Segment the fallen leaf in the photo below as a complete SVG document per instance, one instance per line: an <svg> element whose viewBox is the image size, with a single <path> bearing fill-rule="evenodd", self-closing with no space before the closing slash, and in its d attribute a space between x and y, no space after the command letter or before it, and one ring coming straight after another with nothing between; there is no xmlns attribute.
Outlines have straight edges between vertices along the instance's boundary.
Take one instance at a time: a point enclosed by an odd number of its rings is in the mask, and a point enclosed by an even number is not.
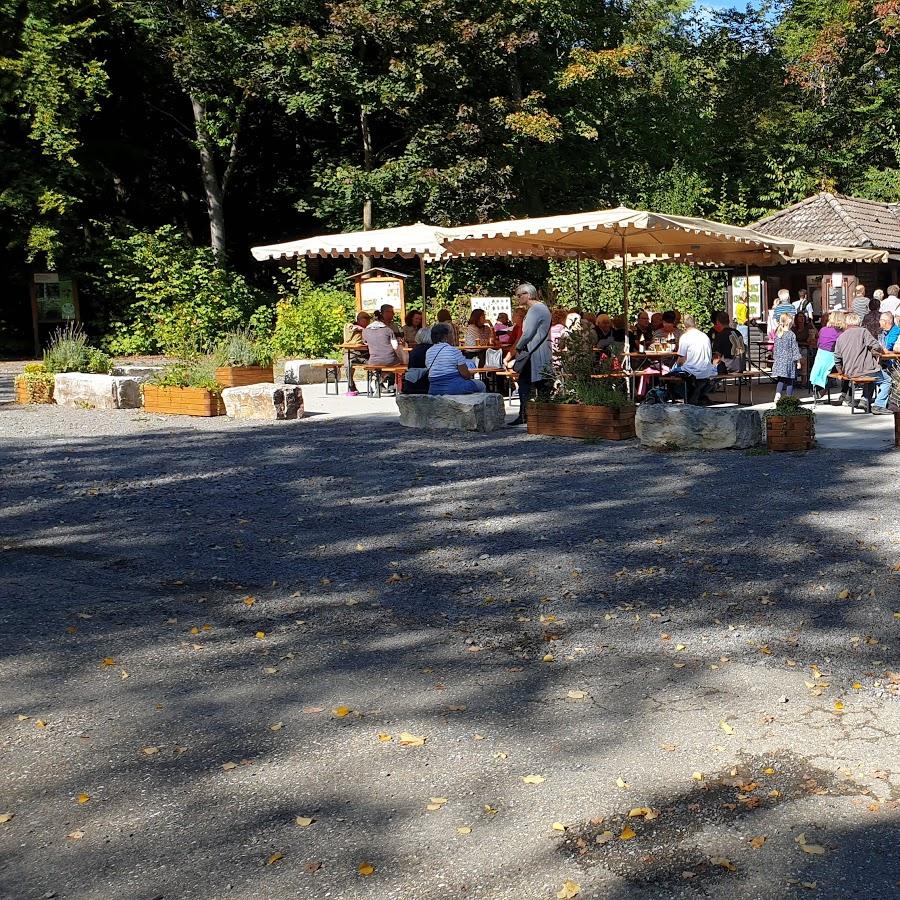
<svg viewBox="0 0 900 900"><path fill-rule="evenodd" d="M47 727L47 722L41 719L37 719L34 723L34 727L39 729L43 729Z"/></svg>
<svg viewBox="0 0 900 900"><path fill-rule="evenodd" d="M262 640L266 638L266 632L259 630L261 631L256 631L255 635L256 639Z"/></svg>
<svg viewBox="0 0 900 900"><path fill-rule="evenodd" d="M221 768L225 771L230 771L237 768L239 764L232 762L227 762L223 764L222 763Z"/></svg>
<svg viewBox="0 0 900 900"><path fill-rule="evenodd" d="M87 803L91 799L89 795L85 793L80 793L77 798L77 804L83 805Z"/></svg>
<svg viewBox="0 0 900 900"><path fill-rule="evenodd" d="M763 770L763 773L770 776L775 774L776 770L772 767L768 767Z"/></svg>
<svg viewBox="0 0 900 900"><path fill-rule="evenodd" d="M79 840L83 838L84 834L83 830L79 829L70 832L67 836L67 838L73 840Z"/></svg>
<svg viewBox="0 0 900 900"><path fill-rule="evenodd" d="M685 650L686 649L686 645L682 644L676 644L675 648L676 652L680 652Z"/></svg>
<svg viewBox="0 0 900 900"><path fill-rule="evenodd" d="M277 722L270 725L269 728L270 731L277 732L283 728L283 722Z"/></svg>
<svg viewBox="0 0 900 900"><path fill-rule="evenodd" d="M686 667L686 663L682 662L675 662L677 663L673 663L673 667L677 669L681 669Z"/></svg>
<svg viewBox="0 0 900 900"><path fill-rule="evenodd" d="M362 862L358 867L358 873L360 876L367 877L374 873L375 867L371 864L367 862Z"/></svg>
<svg viewBox="0 0 900 900"><path fill-rule="evenodd" d="M154 746L148 746L143 748L142 747L142 751L145 755L150 756L155 755L159 753L159 748Z"/></svg>
<svg viewBox="0 0 900 900"><path fill-rule="evenodd" d="M315 861L304 864L304 871L311 874L317 872L322 866L322 862Z"/></svg>
<svg viewBox="0 0 900 900"><path fill-rule="evenodd" d="M852 689L856 690L860 690L862 688L862 684L858 682L856 682L851 685Z"/></svg>
<svg viewBox="0 0 900 900"><path fill-rule="evenodd" d="M543 776L535 774L530 774L522 777L523 782L527 784L539 784L544 782L546 780Z"/></svg>
<svg viewBox="0 0 900 900"><path fill-rule="evenodd" d="M425 736L418 736L405 731L398 736L400 746L411 747L419 747L424 745L427 739Z"/></svg>
<svg viewBox="0 0 900 900"><path fill-rule="evenodd" d="M0 824L5 824L11 821L15 817L15 813L9 812L7 813L0 814Z"/></svg>
<svg viewBox="0 0 900 900"><path fill-rule="evenodd" d="M491 816L496 815L499 809L487 804L483 806L484 815Z"/></svg>
<svg viewBox="0 0 900 900"><path fill-rule="evenodd" d="M607 830L595 836L595 843L601 846L614 839L614 835L612 831Z"/></svg>
<svg viewBox="0 0 900 900"><path fill-rule="evenodd" d="M545 662L553 662L554 658L553 654L547 653L542 657L542 661Z"/></svg>
<svg viewBox="0 0 900 900"><path fill-rule="evenodd" d="M71 625L66 628L66 632L71 635L72 635L76 634L78 630L76 626L72 625Z"/></svg>
<svg viewBox="0 0 900 900"><path fill-rule="evenodd" d="M315 819L311 817L297 816L295 819L295 825L302 827L307 827L314 823Z"/></svg>
<svg viewBox="0 0 900 900"><path fill-rule="evenodd" d="M25 721L29 719L31 717L25 714L17 714L16 719L21 722L21 721Z"/></svg>
<svg viewBox="0 0 900 900"><path fill-rule="evenodd" d="M637 807L630 810L628 814L629 818L649 817L653 819L658 817L650 807Z"/></svg>
<svg viewBox="0 0 900 900"><path fill-rule="evenodd" d="M562 888L556 893L557 900L571 900L576 897L577 897L580 892L580 885L568 879L563 882Z"/></svg>
<svg viewBox="0 0 900 900"><path fill-rule="evenodd" d="M847 600L850 596L850 591L847 589L842 589L835 597L840 600Z"/></svg>
<svg viewBox="0 0 900 900"><path fill-rule="evenodd" d="M506 759L508 756L507 752L499 751L498 752L494 754L494 758L499 759Z"/></svg>
<svg viewBox="0 0 900 900"><path fill-rule="evenodd" d="M628 783L621 778L622 777L617 777L615 784L621 789L626 789L629 787Z"/></svg>
<svg viewBox="0 0 900 900"><path fill-rule="evenodd" d="M663 744L659 748L667 752L674 752L676 749L676 745L672 744Z"/></svg>
<svg viewBox="0 0 900 900"><path fill-rule="evenodd" d="M243 599L243 604L248 607L252 607L255 602L255 598L252 596L248 596Z"/></svg>
<svg viewBox="0 0 900 900"><path fill-rule="evenodd" d="M732 862L728 858L722 857L715 857L710 860L711 864L719 866L731 872L735 872L736 868Z"/></svg>
<svg viewBox="0 0 900 900"><path fill-rule="evenodd" d="M558 821L551 824L551 829L560 832L566 832L566 825Z"/></svg>
<svg viewBox="0 0 900 900"><path fill-rule="evenodd" d="M350 712L349 708L345 706L339 706L332 709L332 713L334 717L339 718L343 718L347 716Z"/></svg>
<svg viewBox="0 0 900 900"><path fill-rule="evenodd" d="M837 712L842 712L844 709L844 703L839 699L834 700L834 710Z"/></svg>
<svg viewBox="0 0 900 900"><path fill-rule="evenodd" d="M468 826L461 826L456 829L457 833L461 835L466 835L471 833L472 828Z"/></svg>
<svg viewBox="0 0 900 900"><path fill-rule="evenodd" d="M278 673L278 668L273 666L268 666L263 669L265 674L269 675L273 675Z"/></svg>
<svg viewBox="0 0 900 900"><path fill-rule="evenodd" d="M579 700L584 699L585 695L584 691L578 690L569 690L567 694L567 698L574 700Z"/></svg>
<svg viewBox="0 0 900 900"><path fill-rule="evenodd" d="M393 740L392 735L385 733L379 733L376 738L381 742L389 742Z"/></svg>
<svg viewBox="0 0 900 900"><path fill-rule="evenodd" d="M619 835L619 840L623 841L632 839L636 836L636 832L628 825L625 825Z"/></svg>
<svg viewBox="0 0 900 900"><path fill-rule="evenodd" d="M432 797L426 807L427 811L438 811L448 802L448 798L440 797Z"/></svg>
<svg viewBox="0 0 900 900"><path fill-rule="evenodd" d="M279 861L283 859L283 853L275 852L270 855L267 859L265 865L269 866L273 865Z"/></svg>
<svg viewBox="0 0 900 900"><path fill-rule="evenodd" d="M315 714L324 711L324 708L320 707L312 706L303 707L303 713L308 714Z"/></svg>
<svg viewBox="0 0 900 900"><path fill-rule="evenodd" d="M106 667L110 667L116 665L114 657L107 657L102 659L102 666Z"/></svg>
<svg viewBox="0 0 900 900"><path fill-rule="evenodd" d="M722 731L728 735L734 735L734 728L730 724L725 721L721 721L719 726Z"/></svg>
<svg viewBox="0 0 900 900"><path fill-rule="evenodd" d="M398 573L395 572L386 579L386 584L394 584L398 583L402 581L402 576Z"/></svg>
<svg viewBox="0 0 900 900"><path fill-rule="evenodd" d="M804 853L815 855L825 855L825 849L823 846L815 844L808 844L804 843L799 846Z"/></svg>
<svg viewBox="0 0 900 900"><path fill-rule="evenodd" d="M753 848L758 850L762 848L766 841L767 837L763 835L755 836L750 839L750 843Z"/></svg>
<svg viewBox="0 0 900 900"><path fill-rule="evenodd" d="M120 672L120 677L124 680L130 677L130 675L127 671L127 670L122 669Z"/></svg>
<svg viewBox="0 0 900 900"><path fill-rule="evenodd" d="M698 771L696 771L691 774L694 781L702 781L704 778L704 774Z"/></svg>

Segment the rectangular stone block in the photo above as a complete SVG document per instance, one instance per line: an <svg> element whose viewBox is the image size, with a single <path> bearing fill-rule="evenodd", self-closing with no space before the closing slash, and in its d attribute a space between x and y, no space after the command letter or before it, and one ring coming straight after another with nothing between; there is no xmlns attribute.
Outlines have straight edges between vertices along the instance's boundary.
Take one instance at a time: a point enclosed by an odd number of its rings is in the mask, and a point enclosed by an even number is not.
<svg viewBox="0 0 900 900"><path fill-rule="evenodd" d="M505 410L502 395L487 393L467 395L422 395L400 394L396 397L401 425L412 428L490 432L505 427Z"/></svg>
<svg viewBox="0 0 900 900"><path fill-rule="evenodd" d="M114 376L124 376L133 378L140 383L146 383L155 375L163 371L164 366L146 365L118 365L113 367L110 374Z"/></svg>
<svg viewBox="0 0 900 900"><path fill-rule="evenodd" d="M58 405L100 409L139 409L142 401L139 381L134 377L79 373L62 373L55 376L53 397Z"/></svg>
<svg viewBox="0 0 900 900"><path fill-rule="evenodd" d="M302 389L298 386L267 383L228 388L222 391L222 398L225 405L226 415L233 418L244 419L278 420L303 418L304 412Z"/></svg>
<svg viewBox="0 0 900 900"><path fill-rule="evenodd" d="M321 364L326 363L334 363L335 360L324 359L305 359L285 360L284 384L317 384L325 382L325 370Z"/></svg>
<svg viewBox="0 0 900 900"><path fill-rule="evenodd" d="M762 419L760 413L754 409L724 408L707 408L696 406L664 403L654 404L642 403L637 409L635 421L637 435L642 445L659 448L715 450L732 448L739 449L754 447L762 441Z"/></svg>

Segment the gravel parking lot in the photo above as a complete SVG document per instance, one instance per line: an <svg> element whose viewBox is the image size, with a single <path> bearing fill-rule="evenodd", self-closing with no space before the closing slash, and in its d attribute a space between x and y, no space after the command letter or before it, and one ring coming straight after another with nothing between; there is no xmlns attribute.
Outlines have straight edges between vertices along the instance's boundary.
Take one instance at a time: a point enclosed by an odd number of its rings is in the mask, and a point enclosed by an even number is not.
<svg viewBox="0 0 900 900"><path fill-rule="evenodd" d="M320 898L534 900L549 898L883 898L900 892L900 675L900 525L894 452L818 450L806 455L651 453L637 446L530 437L514 430L479 436L402 431L391 415L253 424L7 404L0 406L0 680L0 833L0 898Z"/></svg>

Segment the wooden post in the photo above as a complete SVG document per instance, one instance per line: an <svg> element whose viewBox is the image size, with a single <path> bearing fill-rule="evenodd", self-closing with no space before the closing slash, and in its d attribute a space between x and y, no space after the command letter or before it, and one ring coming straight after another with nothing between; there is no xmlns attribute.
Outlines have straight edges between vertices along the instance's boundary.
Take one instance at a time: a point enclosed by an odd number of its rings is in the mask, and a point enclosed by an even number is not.
<svg viewBox="0 0 900 900"><path fill-rule="evenodd" d="M580 257L576 257L576 304L581 311L581 278Z"/></svg>
<svg viewBox="0 0 900 900"><path fill-rule="evenodd" d="M423 254L419 254L422 304L422 325L426 325L427 291L425 259Z"/></svg>

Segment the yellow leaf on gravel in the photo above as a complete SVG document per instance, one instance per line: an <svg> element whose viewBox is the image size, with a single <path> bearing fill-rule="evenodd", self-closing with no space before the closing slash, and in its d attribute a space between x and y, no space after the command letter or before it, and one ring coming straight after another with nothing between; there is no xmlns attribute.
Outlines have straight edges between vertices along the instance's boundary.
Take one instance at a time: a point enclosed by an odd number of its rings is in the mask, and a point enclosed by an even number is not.
<svg viewBox="0 0 900 900"><path fill-rule="evenodd" d="M775 774L776 770L772 767L768 767L763 770L763 773L770 776Z"/></svg>
<svg viewBox="0 0 900 900"><path fill-rule="evenodd" d="M807 844L806 843L799 845L802 851L808 854L817 855L821 855L825 854L825 849L823 846L815 844Z"/></svg>
<svg viewBox="0 0 900 900"><path fill-rule="evenodd" d="M193 626L190 630L189 633L193 635L198 635L200 634L200 630L197 626Z"/></svg>
<svg viewBox="0 0 900 900"><path fill-rule="evenodd" d="M636 832L628 825L625 825L619 835L619 840L623 841L632 839L636 836Z"/></svg>
<svg viewBox="0 0 900 900"><path fill-rule="evenodd" d="M227 762L222 764L221 768L225 771L230 771L237 768L239 764L232 762Z"/></svg>
<svg viewBox="0 0 900 900"><path fill-rule="evenodd" d="M281 722L270 724L269 729L270 731L277 732L283 728L283 723Z"/></svg>
<svg viewBox="0 0 900 900"><path fill-rule="evenodd" d="M78 794L77 800L78 804L83 805L87 803L90 799L89 795L85 793Z"/></svg>
<svg viewBox="0 0 900 900"><path fill-rule="evenodd" d="M584 691L578 690L570 690L567 694L567 698L574 700L579 700L584 699L585 695Z"/></svg>
<svg viewBox="0 0 900 900"><path fill-rule="evenodd" d="M719 726L721 730L725 733L729 735L734 735L734 728L730 724L725 721L721 721Z"/></svg>
<svg viewBox="0 0 900 900"><path fill-rule="evenodd" d="M83 838L84 834L83 830L77 829L67 835L67 838L73 840L79 840Z"/></svg>
<svg viewBox="0 0 900 900"><path fill-rule="evenodd" d="M116 665L114 657L107 657L102 660L102 666L107 667Z"/></svg>
<svg viewBox="0 0 900 900"><path fill-rule="evenodd" d="M844 709L844 703L839 699L834 700L834 710L837 712L842 712Z"/></svg>
<svg viewBox="0 0 900 900"><path fill-rule="evenodd" d="M344 718L349 714L350 710L347 706L340 706L333 708L332 713L335 717L340 718Z"/></svg>
<svg viewBox="0 0 900 900"><path fill-rule="evenodd" d="M37 719L34 723L34 727L39 729L43 729L47 727L47 722L41 719Z"/></svg>
<svg viewBox="0 0 900 900"><path fill-rule="evenodd" d="M373 874L376 868L371 864L367 862L362 862L358 867L358 873L360 876L367 877Z"/></svg>
<svg viewBox="0 0 900 900"><path fill-rule="evenodd" d="M561 832L566 832L566 825L562 823L557 821L557 822L552 823L551 828L556 831Z"/></svg>
<svg viewBox="0 0 900 900"><path fill-rule="evenodd" d="M405 731L400 734L398 738L400 746L413 747L419 747L424 745L427 739L423 736L419 736Z"/></svg>
<svg viewBox="0 0 900 900"><path fill-rule="evenodd" d="M9 813L0 814L0 824L5 824L11 821L15 817L14 813L9 812Z"/></svg>
<svg viewBox="0 0 900 900"><path fill-rule="evenodd" d="M762 848L766 841L767 837L763 835L755 836L750 839L750 843L753 848L758 850Z"/></svg>
<svg viewBox="0 0 900 900"><path fill-rule="evenodd" d="M456 829L456 832L461 835L466 835L471 834L472 828L468 826L461 826Z"/></svg>
<svg viewBox="0 0 900 900"><path fill-rule="evenodd" d="M393 740L392 735L385 733L379 733L376 738L381 742L389 742Z"/></svg>
<svg viewBox="0 0 900 900"><path fill-rule="evenodd" d="M677 644L675 647L676 652L680 652L685 650L686 649L686 645L682 644Z"/></svg>
<svg viewBox="0 0 900 900"><path fill-rule="evenodd" d="M702 781L704 778L704 774L698 771L696 771L691 774L694 781Z"/></svg>
<svg viewBox="0 0 900 900"><path fill-rule="evenodd" d="M314 818L302 816L295 817L295 824L300 827L307 827L314 823Z"/></svg>
<svg viewBox="0 0 900 900"><path fill-rule="evenodd" d="M545 780L543 776L535 774L530 774L522 777L523 782L527 784L539 784L544 782Z"/></svg>
<svg viewBox="0 0 900 900"><path fill-rule="evenodd" d="M27 720L31 717L25 714L18 714L16 717L17 721L25 721Z"/></svg>
<svg viewBox="0 0 900 900"><path fill-rule="evenodd" d="M620 777L618 777L615 782L617 786L621 789L627 789L630 785Z"/></svg>
<svg viewBox="0 0 900 900"><path fill-rule="evenodd" d="M255 633L256 640L257 639L262 640L266 638L266 632L260 630Z"/></svg>
<svg viewBox="0 0 900 900"><path fill-rule="evenodd" d="M629 810L628 816L632 818L636 818L643 817L652 812L651 808L645 807L637 807Z"/></svg>
<svg viewBox="0 0 900 900"><path fill-rule="evenodd" d="M554 658L553 654L549 653L547 653L542 657L542 661L545 662L553 662Z"/></svg>
<svg viewBox="0 0 900 900"><path fill-rule="evenodd" d="M842 589L835 597L840 600L847 600L850 596L850 591L847 589Z"/></svg>
<svg viewBox="0 0 900 900"><path fill-rule="evenodd" d="M711 858L711 863L721 867L731 872L735 872L736 868L732 862L728 858L720 857Z"/></svg>
<svg viewBox="0 0 900 900"><path fill-rule="evenodd" d="M155 755L159 753L159 748L154 746L148 746L143 748L142 747L142 751L145 755L150 756Z"/></svg>
<svg viewBox="0 0 900 900"><path fill-rule="evenodd" d="M851 687L855 690L859 690L862 688L862 684L858 682L854 682Z"/></svg>
<svg viewBox="0 0 900 900"><path fill-rule="evenodd" d="M576 897L577 897L580 892L580 885L568 879L563 882L562 888L556 893L557 900L571 900Z"/></svg>
<svg viewBox="0 0 900 900"><path fill-rule="evenodd" d="M248 596L243 599L243 604L248 607L252 607L255 602L255 598L252 596Z"/></svg>
<svg viewBox="0 0 900 900"><path fill-rule="evenodd" d="M265 865L269 866L273 865L282 859L283 859L283 854L276 852L270 855L267 859Z"/></svg>

